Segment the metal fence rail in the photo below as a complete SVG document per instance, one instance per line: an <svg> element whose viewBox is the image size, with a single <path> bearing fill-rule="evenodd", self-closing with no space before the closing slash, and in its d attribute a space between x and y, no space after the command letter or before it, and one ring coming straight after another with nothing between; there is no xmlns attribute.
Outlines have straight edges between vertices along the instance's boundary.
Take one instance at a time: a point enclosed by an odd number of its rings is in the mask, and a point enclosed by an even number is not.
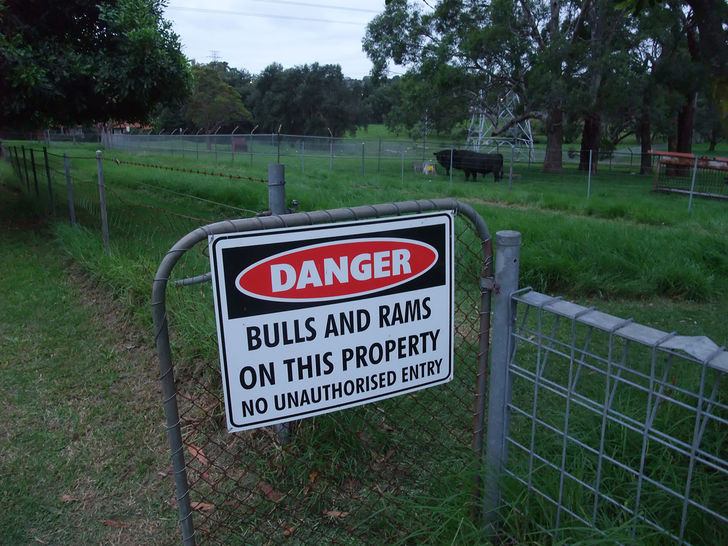
<svg viewBox="0 0 728 546"><path fill-rule="evenodd" d="M526 289L513 295L515 310L507 370L507 417L500 435L502 481L498 491L508 508L522 514L521 528L539 540L566 540L570 542L605 536L611 542L646 543L723 544L728 536L728 461L725 448L728 437L728 391L719 384L728 370L728 353L705 337L686 337L661 331Z"/></svg>

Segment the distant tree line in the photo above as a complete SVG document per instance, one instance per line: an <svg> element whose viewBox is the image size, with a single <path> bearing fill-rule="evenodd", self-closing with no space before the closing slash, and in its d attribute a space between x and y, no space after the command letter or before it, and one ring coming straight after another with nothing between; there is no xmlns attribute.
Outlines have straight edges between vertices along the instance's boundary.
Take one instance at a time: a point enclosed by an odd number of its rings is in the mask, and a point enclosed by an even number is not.
<svg viewBox="0 0 728 546"><path fill-rule="evenodd" d="M343 136L370 122L370 110L365 95L366 82L344 77L339 65L321 65L317 63L285 69L279 64L272 64L255 76L245 70L231 67L225 62L213 62L203 65L192 63L194 87L191 97L180 107L163 107L155 118L155 128L167 131L182 127L191 132L233 132L236 128L243 132L249 132L255 128L258 132L273 133L280 131L289 134Z"/></svg>

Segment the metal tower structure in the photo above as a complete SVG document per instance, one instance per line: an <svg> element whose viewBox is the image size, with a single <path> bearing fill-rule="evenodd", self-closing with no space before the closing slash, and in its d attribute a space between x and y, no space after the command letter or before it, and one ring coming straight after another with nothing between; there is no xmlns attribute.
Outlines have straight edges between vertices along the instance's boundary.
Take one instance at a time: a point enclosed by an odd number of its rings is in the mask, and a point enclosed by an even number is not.
<svg viewBox="0 0 728 546"><path fill-rule="evenodd" d="M495 107L483 107L474 105L466 143L469 148L479 151L483 148L488 152L495 152L506 142L513 143L514 159L523 157L531 160L535 160L532 131L530 121L526 120L516 123L502 136L494 137L493 133L495 129L512 122L516 118L515 111L519 103L518 95L512 91L508 91L504 97L500 97Z"/></svg>

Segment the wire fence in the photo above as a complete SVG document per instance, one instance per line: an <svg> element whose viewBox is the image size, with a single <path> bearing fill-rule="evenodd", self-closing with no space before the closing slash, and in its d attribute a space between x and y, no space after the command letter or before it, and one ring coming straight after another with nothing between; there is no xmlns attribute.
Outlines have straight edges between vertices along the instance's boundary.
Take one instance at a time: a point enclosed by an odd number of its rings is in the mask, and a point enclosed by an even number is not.
<svg viewBox="0 0 728 546"><path fill-rule="evenodd" d="M267 180L226 172L220 172L106 158L99 152L95 155L58 155L43 149L10 146L5 149L6 156L27 191L48 208L50 214L67 215L71 224L100 229L108 253L110 233L116 232L120 253L139 252L143 249L156 248L161 252L175 241L178 234L222 218L236 218L253 216L266 212L265 189L258 190L260 209L254 210L230 204L240 202L241 184L248 188L252 185L267 185ZM196 195L193 188L185 188L180 174L188 175L198 180L221 181L214 187L220 195L220 200L210 198L207 191ZM128 176L129 168L143 169L156 174L144 177L144 182L131 181Z"/></svg>
<svg viewBox="0 0 728 546"><path fill-rule="evenodd" d="M339 137L326 137L279 134L167 134L113 133L92 131L67 134L44 132L33 135L16 135L21 140L36 141L51 149L54 144L96 143L108 150L129 151L218 162L229 162L252 165L259 161L265 164L275 162L285 163L290 168L328 168L334 170L363 169L365 173L418 169L422 172L427 164L436 166L432 174L445 172L435 161L434 153L443 149L469 149L485 153L503 153L507 168L512 162L515 168L542 165L545 154L544 148L524 139L500 137L484 138L476 144L434 137L417 141L407 139ZM605 173L638 173L645 164L651 172L654 158L637 148L624 147L614 150L602 150L592 161L594 168ZM565 169L574 169L581 163L588 164L589 158L576 147L565 145L561 155Z"/></svg>
<svg viewBox="0 0 728 546"><path fill-rule="evenodd" d="M482 277L492 263L483 254L483 240L471 222L458 215L455 234L459 284L456 290L455 333L458 371L449 385L299 422L291 428L294 442L284 444L273 427L229 435L225 429L213 308L208 292L196 284L170 287L168 301L172 323L182 454L188 474L190 509L197 540L210 543L284 541L333 543L527 541L540 543L603 540L626 543L723 544L728 536L728 462L724 453L728 434L728 399L724 376L728 369L728 353L705 338L684 338L517 287L505 290L507 276L497 265L518 262L517 257L496 255L495 280ZM231 175L223 169L201 171L87 155L57 155L45 148L4 147L24 192L71 222L95 233L102 231L102 210L106 210L108 232L115 254L135 258L151 255L156 265L183 234L223 219L255 218L268 208L265 180ZM487 416L485 460L475 445L479 427L473 426L485 377L479 361L488 329L483 327L482 297L493 285L500 289L496 293ZM205 245L198 245L178 261L172 281L184 281L210 269ZM209 181L209 191L197 196L185 176ZM145 169L144 182L126 180L129 169ZM482 537L482 515L489 524L490 539ZM229 203L256 203L250 208Z"/></svg>
<svg viewBox="0 0 728 546"><path fill-rule="evenodd" d="M467 143L434 138L417 141L407 140L342 138L276 134L142 134L105 132L92 135L108 151L128 152L227 165L233 168L260 168L272 163L285 165L288 170L319 171L326 170L369 177L378 175L400 177L403 181L414 173L439 179L453 180L500 181L495 168L485 168L476 173L462 173L458 164L452 169L437 160L436 154L461 149L473 150L486 154L501 154L503 164L502 180L511 188L521 180L540 172L545 158L545 149L522 139L492 137L482 140L475 148ZM564 175L580 177L585 181L587 198L591 197L599 181L625 181L627 177L636 179L641 175L654 175L653 189L690 195L689 209L694 196L728 199L727 167L725 158L712 158L656 151L644 153L639 149L627 147L600 151L598 157L565 144L561 154ZM90 135L61 135L45 132L35 136L49 148L55 143L82 142ZM674 161L683 161L678 167Z"/></svg>
<svg viewBox="0 0 728 546"><path fill-rule="evenodd" d="M664 152L651 152L657 158L654 179L653 188L657 191L686 194L690 195L691 200L694 195L724 199L728 199L728 158L715 158L701 157L691 154Z"/></svg>
<svg viewBox="0 0 728 546"><path fill-rule="evenodd" d="M222 135L148 135L110 134L106 142L109 149L142 152L217 161L229 161L252 165L257 161L286 163L290 167L302 169L325 168L333 170L359 170L363 173L384 172L395 173L414 170L427 174L445 174L445 168L436 161L435 152L445 149L473 149L467 143L440 139L418 141L382 139L373 140L276 134ZM542 164L545 151L524 140L493 137L481 143L475 150L484 153L498 153L503 154L507 173L510 167L528 167ZM604 171L639 172L643 153L637 150L626 149L618 151L602 152L599 158L594 158L594 167L599 161ZM577 167L581 160L581 152L566 148L562 152L562 160L567 169ZM653 157L647 156L649 165Z"/></svg>
<svg viewBox="0 0 728 546"><path fill-rule="evenodd" d="M720 384L728 370L728 352L706 338L687 337L658 330L526 289L515 293L512 300L515 310L506 365L508 382L497 386L506 390L506 419L498 438L503 501L522 518L523 529L538 542L556 540L575 542L603 539L606 529L612 542L633 543L723 544L728 536L728 468L725 447L728 436L728 392Z"/></svg>

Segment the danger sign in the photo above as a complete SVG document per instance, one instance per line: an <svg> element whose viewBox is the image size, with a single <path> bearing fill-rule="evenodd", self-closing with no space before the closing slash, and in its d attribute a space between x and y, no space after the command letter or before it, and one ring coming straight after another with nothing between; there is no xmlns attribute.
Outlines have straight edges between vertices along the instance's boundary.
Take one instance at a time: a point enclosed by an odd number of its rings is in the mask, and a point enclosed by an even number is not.
<svg viewBox="0 0 728 546"><path fill-rule="evenodd" d="M216 316L228 430L237 431L298 419L372 402L448 382L452 379L453 326L452 212L437 213L326 225L211 236L209 242Z"/></svg>

